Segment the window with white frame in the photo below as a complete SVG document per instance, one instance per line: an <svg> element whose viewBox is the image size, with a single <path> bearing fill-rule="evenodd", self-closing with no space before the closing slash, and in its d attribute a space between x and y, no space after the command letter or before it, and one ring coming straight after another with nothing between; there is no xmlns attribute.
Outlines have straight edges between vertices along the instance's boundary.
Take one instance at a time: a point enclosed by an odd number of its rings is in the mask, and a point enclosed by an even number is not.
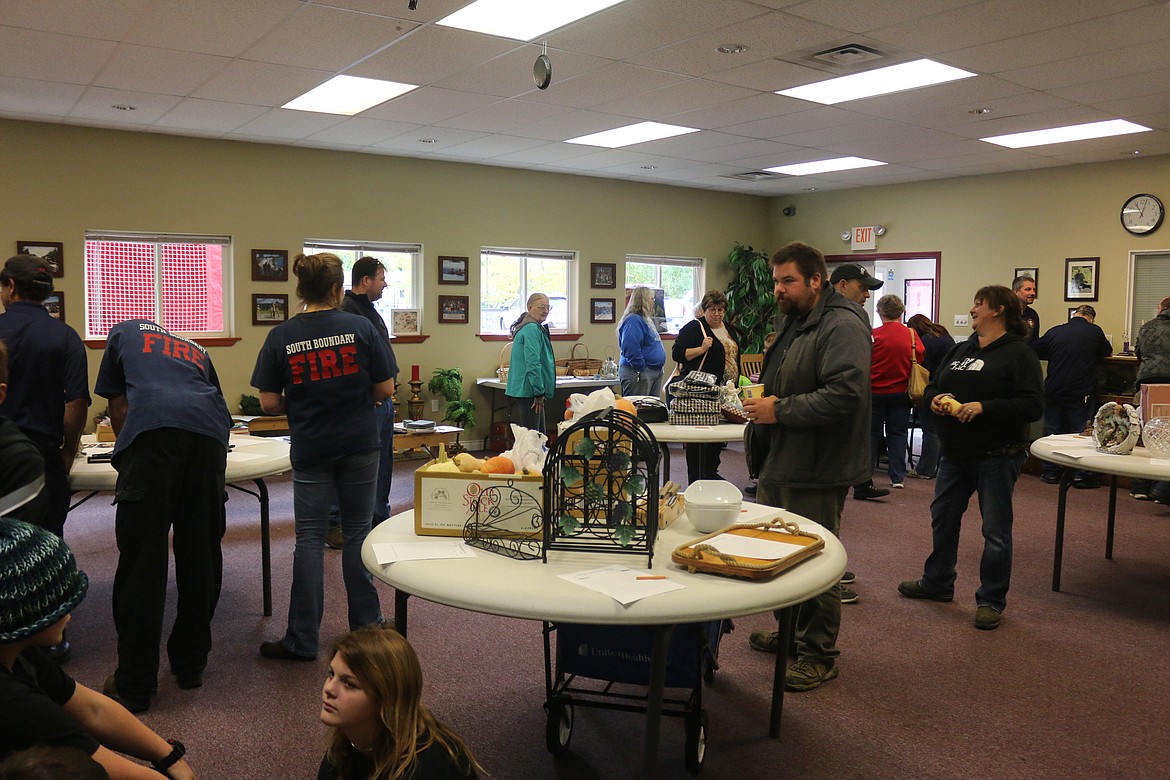
<svg viewBox="0 0 1170 780"><path fill-rule="evenodd" d="M397 309L421 309L422 245L417 243L406 243L317 239L305 239L303 253L307 255L325 252L335 254L341 259L344 270L344 289L348 290L351 286L351 274L354 263L361 257L370 256L380 261L385 267L385 277L387 285L380 299L373 304L388 325L392 322L392 310Z"/></svg>
<svg viewBox="0 0 1170 780"><path fill-rule="evenodd" d="M85 317L87 338L104 338L112 326L126 320L140 318L154 321L170 331L193 337L230 337L232 243L231 236L85 231Z"/></svg>
<svg viewBox="0 0 1170 780"><path fill-rule="evenodd" d="M1128 328L1123 337L1128 336L1128 340L1132 348L1143 325L1157 315L1160 302L1170 288L1170 254L1163 252L1136 252L1131 255L1131 272L1130 276ZM1115 337L1113 341L1115 351L1119 351L1122 341Z"/></svg>
<svg viewBox="0 0 1170 780"><path fill-rule="evenodd" d="M705 261L701 258L642 255L626 255L625 275L626 299L633 288L641 286L649 287L655 291L656 311L653 318L660 332L677 334L680 328L694 317L694 307L702 298L704 291Z"/></svg>
<svg viewBox="0 0 1170 780"><path fill-rule="evenodd" d="M568 332L576 323L576 310L571 293L573 276L576 262L576 253L571 251L510 249L483 247L481 253L480 333L489 334L508 334L511 326L526 309L526 303L530 294L540 292L549 296L551 307L547 322L552 332Z"/></svg>

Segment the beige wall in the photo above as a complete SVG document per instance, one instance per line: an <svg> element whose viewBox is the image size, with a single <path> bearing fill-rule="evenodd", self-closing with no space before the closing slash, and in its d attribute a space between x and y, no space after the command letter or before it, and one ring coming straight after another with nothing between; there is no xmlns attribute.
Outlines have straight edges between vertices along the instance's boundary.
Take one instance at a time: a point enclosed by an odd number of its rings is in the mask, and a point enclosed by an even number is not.
<svg viewBox="0 0 1170 780"><path fill-rule="evenodd" d="M1112 336L1115 349L1120 352L1126 314L1130 252L1170 249L1170 223L1148 236L1133 236L1123 229L1118 218L1123 203L1132 195L1148 191L1170 205L1170 156L1029 171L775 198L771 207L774 244L799 239L820 247L826 254L850 254L849 244L840 240L840 232L854 226L883 224L889 233L878 241L878 252L942 252L940 321L957 334L967 332L952 328L954 315L968 312L974 291L988 283L1010 284L1014 267L1039 267L1039 296L1035 305L1045 330L1063 321L1078 302L1064 302L1065 258L1100 256L1101 266L1097 322ZM781 209L789 204L798 208L795 217L782 216Z"/></svg>
<svg viewBox="0 0 1170 780"><path fill-rule="evenodd" d="M65 294L67 322L83 332L83 231L89 229L232 234L235 248L235 346L210 350L233 412L241 394L254 392L248 385L254 358L267 330L250 325L250 295L254 292L294 292L295 284L251 283L248 262L251 248L287 248L294 255L304 237L421 242L424 247L424 332L432 335L424 344L396 346L396 358L408 379L411 364L419 364L425 379L434 368L460 366L468 379L493 373L501 344L476 339L479 274L475 260L482 245L578 250L581 261L578 276L579 324L593 357L617 343L612 325L590 325L587 305L589 297L621 297L625 253L657 253L708 258L708 287L725 287L730 275L724 258L735 241L759 245L767 244L770 202L766 198L602 179L392 157L0 120L0 165L7 185L0 190L0 244L13 251L17 240L63 241L65 276L57 284ZM438 325L435 309L438 293L471 295L472 325ZM437 258L441 254L473 257L468 287L437 286ZM617 262L619 290L589 290L589 262ZM479 408L480 436L486 433L486 396L469 389ZM102 354L99 349L90 352L91 386ZM557 355L567 355L571 344L557 343Z"/></svg>

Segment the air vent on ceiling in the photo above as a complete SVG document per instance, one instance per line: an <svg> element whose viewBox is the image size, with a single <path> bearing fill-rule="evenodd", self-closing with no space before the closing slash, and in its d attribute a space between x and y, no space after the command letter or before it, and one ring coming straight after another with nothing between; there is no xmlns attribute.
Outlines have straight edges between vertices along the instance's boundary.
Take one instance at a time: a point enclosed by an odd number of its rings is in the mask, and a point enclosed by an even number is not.
<svg viewBox="0 0 1170 780"><path fill-rule="evenodd" d="M875 49L856 43L851 43L814 53L810 58L838 67L851 67L886 58L883 53Z"/></svg>
<svg viewBox="0 0 1170 780"><path fill-rule="evenodd" d="M721 178L726 178L752 182L757 181L774 178L780 178L780 174L763 171L751 171L742 173L722 175Z"/></svg>

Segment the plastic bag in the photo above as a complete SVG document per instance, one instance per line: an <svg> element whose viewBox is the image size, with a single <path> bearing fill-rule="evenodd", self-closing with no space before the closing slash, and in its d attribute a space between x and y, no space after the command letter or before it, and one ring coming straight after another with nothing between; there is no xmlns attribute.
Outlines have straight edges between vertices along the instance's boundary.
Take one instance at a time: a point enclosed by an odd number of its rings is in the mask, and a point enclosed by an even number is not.
<svg viewBox="0 0 1170 780"><path fill-rule="evenodd" d="M517 473L522 473L525 468L531 472L543 473L544 466L548 451L547 444L547 435L541 432L525 428L515 424L511 424L514 441L513 448L501 454L512 460Z"/></svg>
<svg viewBox="0 0 1170 780"><path fill-rule="evenodd" d="M604 387L587 395L578 393L572 394L569 399L567 408L573 412L572 418L558 422L558 433L573 424L583 416L596 411L613 408L616 403L616 397L610 387Z"/></svg>

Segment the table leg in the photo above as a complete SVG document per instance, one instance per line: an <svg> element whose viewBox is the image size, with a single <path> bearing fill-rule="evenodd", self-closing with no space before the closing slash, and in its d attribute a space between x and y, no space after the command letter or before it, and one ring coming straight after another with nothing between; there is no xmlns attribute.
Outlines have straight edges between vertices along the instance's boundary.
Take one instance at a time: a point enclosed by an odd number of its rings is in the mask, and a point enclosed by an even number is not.
<svg viewBox="0 0 1170 780"><path fill-rule="evenodd" d="M655 776L665 682L667 659L671 638L675 625L660 625L654 627L654 632L650 682L647 698L647 715L644 751L644 767L643 776L649 780Z"/></svg>
<svg viewBox="0 0 1170 780"><path fill-rule="evenodd" d="M778 641L774 673L768 737L775 739L779 737L782 715L784 692L784 680L787 667L788 651L793 642L796 605L780 609L777 614L778 628Z"/></svg>
<svg viewBox="0 0 1170 780"><path fill-rule="evenodd" d="M670 455L668 443L664 442L660 442L660 446L662 458L660 463L661 477L661 482L664 486L670 479Z"/></svg>
<svg viewBox="0 0 1170 780"><path fill-rule="evenodd" d="M99 491L92 491L74 503L70 504L67 511L71 511L95 496ZM71 491L70 496L72 501L72 496L77 491Z"/></svg>
<svg viewBox="0 0 1170 780"><path fill-rule="evenodd" d="M236 484L229 484L228 486L239 491L253 496L258 499L260 510L260 522L262 553L262 570L263 612L266 617L272 614L270 532L270 511L269 494L263 478L259 478L252 480L257 488L256 492Z"/></svg>
<svg viewBox="0 0 1170 780"><path fill-rule="evenodd" d="M410 594L400 589L395 589L395 612L394 616L395 628L405 639L407 633L408 611L408 601Z"/></svg>
<svg viewBox="0 0 1170 780"><path fill-rule="evenodd" d="M1110 488L1106 543L1105 558L1111 560L1113 556L1113 546L1115 526L1116 504L1118 477L1113 475L1110 480Z"/></svg>
<svg viewBox="0 0 1170 780"><path fill-rule="evenodd" d="M1067 468L1063 470L1058 489L1058 499L1056 533L1053 563L1052 590L1059 593L1063 550L1063 543L1067 497L1068 490L1072 484L1075 472L1073 469Z"/></svg>

